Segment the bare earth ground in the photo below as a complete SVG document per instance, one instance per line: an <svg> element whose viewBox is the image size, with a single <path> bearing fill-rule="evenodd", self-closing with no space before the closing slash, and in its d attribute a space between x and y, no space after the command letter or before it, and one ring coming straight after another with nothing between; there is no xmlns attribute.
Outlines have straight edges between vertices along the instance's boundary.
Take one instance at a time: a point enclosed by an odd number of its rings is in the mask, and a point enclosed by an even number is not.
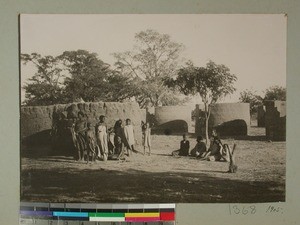
<svg viewBox="0 0 300 225"><path fill-rule="evenodd" d="M111 161L88 164L75 162L71 157L54 156L40 157L22 157L21 162L21 201L62 202L89 202L110 203L121 202L128 203L132 202L139 203L162 203L166 202L205 203L223 202L230 203L270 202L285 201L285 163L286 147L285 142L267 142L264 137L264 128L251 127L250 136L235 140L237 144L236 159L239 171L235 174L226 173L229 164L225 162L217 162L201 161L188 157L170 157L171 152L179 147L181 136L152 135L152 156L144 156L140 154L135 154L124 161ZM229 138L222 141L232 146L234 139ZM195 138L191 134L190 139L192 148L196 143ZM137 150L142 151L141 146Z"/></svg>

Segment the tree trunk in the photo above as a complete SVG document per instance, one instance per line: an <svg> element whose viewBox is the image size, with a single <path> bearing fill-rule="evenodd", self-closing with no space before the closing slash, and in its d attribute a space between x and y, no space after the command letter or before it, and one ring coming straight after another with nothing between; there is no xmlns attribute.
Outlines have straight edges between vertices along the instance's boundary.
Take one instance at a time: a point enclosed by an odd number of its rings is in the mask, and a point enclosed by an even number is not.
<svg viewBox="0 0 300 225"><path fill-rule="evenodd" d="M208 125L209 120L208 116L206 113L205 123L205 127L206 125L205 130L206 144L207 146L208 144L209 139L208 132L208 127L209 123Z"/></svg>
<svg viewBox="0 0 300 225"><path fill-rule="evenodd" d="M207 145L209 141L208 129L209 123L209 110L208 105L205 101L204 105L205 107L205 129L206 145Z"/></svg>

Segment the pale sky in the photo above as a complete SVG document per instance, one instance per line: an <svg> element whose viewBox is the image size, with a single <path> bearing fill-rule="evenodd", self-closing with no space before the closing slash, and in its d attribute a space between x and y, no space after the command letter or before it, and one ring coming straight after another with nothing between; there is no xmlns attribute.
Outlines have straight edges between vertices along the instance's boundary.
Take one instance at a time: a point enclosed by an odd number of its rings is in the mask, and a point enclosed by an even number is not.
<svg viewBox="0 0 300 225"><path fill-rule="evenodd" d="M193 61L196 66L205 66L209 59L216 63L226 65L236 75L238 79L235 85L237 91L222 102L238 102L239 93L246 89L258 90L258 94L263 94L263 90L274 85L286 86L286 36L287 20L283 14L275 14L271 15L255 14L242 15L234 14L164 14L156 14L132 15L120 14L112 15L104 14L98 15L94 14L78 15L39 14L34 15L24 14L21 18L20 30L21 38L21 52L30 54L34 52L44 55L58 56L65 51L82 49L97 53L100 59L107 63L113 65L115 60L111 53L132 50L134 43L134 34L147 29L153 29L161 33L169 34L174 42L182 43L185 47L182 57ZM21 66L21 86L35 72L31 66ZM195 97L192 102L200 102ZM23 90L21 96L24 101Z"/></svg>

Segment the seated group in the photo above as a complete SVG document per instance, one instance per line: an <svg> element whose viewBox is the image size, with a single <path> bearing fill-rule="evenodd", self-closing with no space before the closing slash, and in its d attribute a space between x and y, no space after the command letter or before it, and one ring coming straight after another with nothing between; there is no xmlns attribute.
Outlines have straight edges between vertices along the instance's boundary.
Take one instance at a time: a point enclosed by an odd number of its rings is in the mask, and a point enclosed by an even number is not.
<svg viewBox="0 0 300 225"><path fill-rule="evenodd" d="M190 151L190 144L185 133L183 136L183 140L180 143L180 149L172 152L173 157L174 156L191 156L197 158L201 160L216 161L224 161L228 162L229 160L229 152L230 150L228 145L226 144L223 145L221 141L217 135L215 131L214 130L212 136L210 139L210 144L208 148L202 136L198 136L197 139L197 143L195 147Z"/></svg>

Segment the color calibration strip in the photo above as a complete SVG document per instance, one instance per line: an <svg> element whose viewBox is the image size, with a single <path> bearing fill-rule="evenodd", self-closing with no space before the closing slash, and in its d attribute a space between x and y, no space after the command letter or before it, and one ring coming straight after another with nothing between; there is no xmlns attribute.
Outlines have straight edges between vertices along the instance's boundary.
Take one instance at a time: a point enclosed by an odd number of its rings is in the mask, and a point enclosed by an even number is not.
<svg viewBox="0 0 300 225"><path fill-rule="evenodd" d="M22 202L20 206L20 219L41 219L46 220L77 221L104 222L128 222L132 223L155 222L170 222L175 221L175 204L104 204L75 204L53 203L28 203Z"/></svg>

